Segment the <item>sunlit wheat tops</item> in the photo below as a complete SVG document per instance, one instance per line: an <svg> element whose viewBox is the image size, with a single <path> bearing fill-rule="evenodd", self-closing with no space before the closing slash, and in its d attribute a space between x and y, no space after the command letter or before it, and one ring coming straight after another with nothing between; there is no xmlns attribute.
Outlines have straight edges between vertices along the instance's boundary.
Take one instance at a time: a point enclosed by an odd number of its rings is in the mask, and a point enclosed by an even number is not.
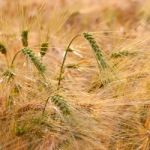
<svg viewBox="0 0 150 150"><path fill-rule="evenodd" d="M40 61L38 57L36 57L34 53L31 49L27 48L23 48L22 50L23 54L30 58L32 62L35 66L39 72L43 74L45 71L45 67Z"/></svg>
<svg viewBox="0 0 150 150"><path fill-rule="evenodd" d="M0 53L4 54L5 56L7 52L7 51L4 45L0 43Z"/></svg>
<svg viewBox="0 0 150 150"><path fill-rule="evenodd" d="M24 30L21 35L22 41L23 46L26 47L28 46L28 31L26 30Z"/></svg>
<svg viewBox="0 0 150 150"><path fill-rule="evenodd" d="M105 60L104 55L103 57L102 51L95 40L91 34L87 33L83 33L85 39L88 41L91 46L91 47L93 50L97 60L98 66L101 68L99 69L104 69L108 67L108 65Z"/></svg>
<svg viewBox="0 0 150 150"><path fill-rule="evenodd" d="M44 43L42 43L41 46L40 53L41 57L45 56L46 53L48 49L48 43L46 42Z"/></svg>

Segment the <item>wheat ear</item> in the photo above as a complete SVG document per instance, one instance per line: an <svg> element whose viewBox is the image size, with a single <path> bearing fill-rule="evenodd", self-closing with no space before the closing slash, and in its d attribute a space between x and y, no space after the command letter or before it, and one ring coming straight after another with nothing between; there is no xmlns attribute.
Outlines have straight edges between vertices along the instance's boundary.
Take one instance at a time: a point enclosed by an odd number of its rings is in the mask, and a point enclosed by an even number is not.
<svg viewBox="0 0 150 150"><path fill-rule="evenodd" d="M105 60L105 57L103 55L101 48L100 48L95 40L91 34L87 33L83 33L84 38L88 41L91 46L92 50L93 49L97 62L100 69L105 69L109 67L109 66Z"/></svg>
<svg viewBox="0 0 150 150"><path fill-rule="evenodd" d="M48 50L48 42L44 42L46 43L42 43L41 46L40 52L41 58L46 55L46 54Z"/></svg>
<svg viewBox="0 0 150 150"><path fill-rule="evenodd" d="M64 115L70 115L70 113L69 106L68 106L66 101L62 96L58 95L54 95L51 99L52 102L61 110Z"/></svg>
<svg viewBox="0 0 150 150"><path fill-rule="evenodd" d="M2 53L5 57L7 65L8 68L9 64L9 63L7 55L7 50L5 46L1 43L0 44L0 53Z"/></svg>
<svg viewBox="0 0 150 150"><path fill-rule="evenodd" d="M45 67L41 62L37 56L35 56L35 54L31 49L27 48L23 48L22 50L23 54L29 58L30 58L30 59L40 73L43 74L45 71Z"/></svg>
<svg viewBox="0 0 150 150"><path fill-rule="evenodd" d="M0 53L4 54L5 56L7 53L7 51L5 46L1 43L0 44Z"/></svg>
<svg viewBox="0 0 150 150"><path fill-rule="evenodd" d="M111 81L112 76L111 78L110 75L110 73L111 75L113 71L112 69L107 62L105 57L102 51L102 50L98 45L96 41L92 35L88 33L83 33L84 38L88 41L94 53L95 57L97 61L98 67L100 71L101 80L102 84L106 84Z"/></svg>
<svg viewBox="0 0 150 150"><path fill-rule="evenodd" d="M24 47L28 47L28 30L24 30L21 35L22 40L22 44Z"/></svg>
<svg viewBox="0 0 150 150"><path fill-rule="evenodd" d="M43 115L44 115L46 108L47 105L49 100L50 99L53 104L56 105L63 114L64 115L70 115L71 111L70 113L69 107L65 99L61 96L57 94L58 95L51 96L53 97L48 97L44 106L44 108L42 114Z"/></svg>

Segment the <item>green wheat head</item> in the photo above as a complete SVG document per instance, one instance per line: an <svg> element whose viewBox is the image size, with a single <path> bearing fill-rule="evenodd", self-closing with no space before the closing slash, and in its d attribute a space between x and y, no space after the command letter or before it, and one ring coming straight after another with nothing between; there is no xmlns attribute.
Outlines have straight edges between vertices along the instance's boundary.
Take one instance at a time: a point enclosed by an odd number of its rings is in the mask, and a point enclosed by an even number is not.
<svg viewBox="0 0 150 150"><path fill-rule="evenodd" d="M0 43L0 53L4 54L5 56L7 53L7 51L5 46L4 45Z"/></svg>
<svg viewBox="0 0 150 150"><path fill-rule="evenodd" d="M28 47L28 31L26 30L24 30L21 35L22 39L22 43L24 47Z"/></svg>
<svg viewBox="0 0 150 150"><path fill-rule="evenodd" d="M116 52L111 54L111 58L117 58L129 56L134 56L138 53L134 52L130 52L125 50L126 51L122 51Z"/></svg>
<svg viewBox="0 0 150 150"><path fill-rule="evenodd" d="M14 70L8 69L3 73L3 76L7 78L7 82L8 82L12 79L14 79L15 75L16 74L12 71Z"/></svg>
<svg viewBox="0 0 150 150"><path fill-rule="evenodd" d="M45 67L41 62L37 56L35 56L35 54L31 49L27 48L23 48L22 51L24 55L31 59L32 62L35 66L39 72L43 74L45 71Z"/></svg>
<svg viewBox="0 0 150 150"><path fill-rule="evenodd" d="M95 55L97 62L100 72L101 81L103 85L108 83L115 77L113 69L112 69L106 60L106 59L101 49L98 45L94 38L91 34L87 33L83 33L84 38L88 41Z"/></svg>
<svg viewBox="0 0 150 150"><path fill-rule="evenodd" d="M46 52L47 54L48 48L48 43L46 42L44 43L42 43L41 46L40 53L41 57L45 56Z"/></svg>
<svg viewBox="0 0 150 150"><path fill-rule="evenodd" d="M61 111L64 115L70 115L70 111L68 107L67 103L62 96L58 95L54 95L51 99L52 103L54 103Z"/></svg>
<svg viewBox="0 0 150 150"><path fill-rule="evenodd" d="M91 34L87 33L83 33L84 38L88 41L91 46L91 47L93 50L95 54L98 64L101 69L105 69L108 68L108 65L106 61L105 62L105 57L103 55L102 51L95 40Z"/></svg>

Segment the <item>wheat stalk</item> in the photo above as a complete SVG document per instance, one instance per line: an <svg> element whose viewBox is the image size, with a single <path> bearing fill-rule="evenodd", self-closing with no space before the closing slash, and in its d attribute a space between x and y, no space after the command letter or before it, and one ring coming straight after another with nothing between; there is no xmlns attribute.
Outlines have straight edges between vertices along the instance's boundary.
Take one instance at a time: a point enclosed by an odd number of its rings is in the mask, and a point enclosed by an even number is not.
<svg viewBox="0 0 150 150"><path fill-rule="evenodd" d="M62 80L62 76L64 68L65 60L66 62L67 55L70 50L70 47L73 42L76 38L80 36L80 34L76 34L78 35L74 36L68 45L65 52L62 63L60 69L60 71L58 81L57 90L61 89L60 88L61 80Z"/></svg>

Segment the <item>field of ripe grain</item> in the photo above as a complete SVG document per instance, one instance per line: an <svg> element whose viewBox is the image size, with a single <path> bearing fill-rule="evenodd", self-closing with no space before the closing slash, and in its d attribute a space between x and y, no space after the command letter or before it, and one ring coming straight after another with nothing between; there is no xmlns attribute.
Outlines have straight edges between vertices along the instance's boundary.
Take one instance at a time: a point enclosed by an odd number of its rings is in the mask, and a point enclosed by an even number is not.
<svg viewBox="0 0 150 150"><path fill-rule="evenodd" d="M150 0L56 0L0 0L0 150L150 150Z"/></svg>

